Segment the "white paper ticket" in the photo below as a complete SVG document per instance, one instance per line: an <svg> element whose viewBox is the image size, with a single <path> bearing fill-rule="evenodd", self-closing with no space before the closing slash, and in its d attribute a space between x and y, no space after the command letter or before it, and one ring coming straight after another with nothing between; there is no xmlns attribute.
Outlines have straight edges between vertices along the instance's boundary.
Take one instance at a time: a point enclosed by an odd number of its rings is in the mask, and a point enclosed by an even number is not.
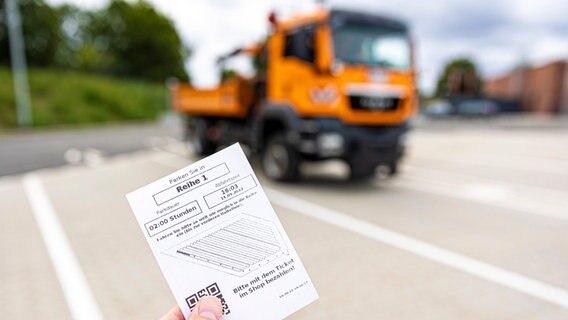
<svg viewBox="0 0 568 320"><path fill-rule="evenodd" d="M186 318L199 299L207 295L218 296L223 304L224 320L263 320L282 319L317 299L318 295L305 269L239 145L236 144L137 190L127 195L127 199L173 293Z"/></svg>

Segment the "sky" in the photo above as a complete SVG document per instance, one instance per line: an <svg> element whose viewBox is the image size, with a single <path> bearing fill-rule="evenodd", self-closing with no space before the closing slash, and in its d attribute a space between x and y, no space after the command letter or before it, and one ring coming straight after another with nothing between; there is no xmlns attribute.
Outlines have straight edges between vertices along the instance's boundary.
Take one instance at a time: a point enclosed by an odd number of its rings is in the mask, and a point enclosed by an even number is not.
<svg viewBox="0 0 568 320"><path fill-rule="evenodd" d="M358 9L387 15L401 19L409 25L415 40L420 88L427 94L434 90L436 80L446 63L455 58L467 57L473 59L484 77L491 77L503 74L522 63L528 63L538 65L558 59L568 59L568 20L566 16L568 1L562 0L438 0L434 2L411 0L327 0L328 5L341 8ZM283 15L312 10L315 4L307 0L147 0L174 22L185 43L192 48L193 54L186 64L195 84L201 87L214 86L218 81L214 58L237 47L249 44L262 38L268 30L267 16L271 10ZM89 9L100 8L107 4L109 0L46 0L52 4L70 3Z"/></svg>

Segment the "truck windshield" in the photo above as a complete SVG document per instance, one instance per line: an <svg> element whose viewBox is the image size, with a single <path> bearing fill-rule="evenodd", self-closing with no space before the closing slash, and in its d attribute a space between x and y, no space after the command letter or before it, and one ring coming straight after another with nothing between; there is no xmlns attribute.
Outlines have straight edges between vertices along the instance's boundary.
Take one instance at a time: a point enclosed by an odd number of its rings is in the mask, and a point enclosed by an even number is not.
<svg viewBox="0 0 568 320"><path fill-rule="evenodd" d="M387 29L374 26L361 25L349 23L336 27L333 34L334 40L334 52L336 61L351 64L356 64L373 65L402 70L408 70L410 62L410 49L409 40L406 32L398 30Z"/></svg>

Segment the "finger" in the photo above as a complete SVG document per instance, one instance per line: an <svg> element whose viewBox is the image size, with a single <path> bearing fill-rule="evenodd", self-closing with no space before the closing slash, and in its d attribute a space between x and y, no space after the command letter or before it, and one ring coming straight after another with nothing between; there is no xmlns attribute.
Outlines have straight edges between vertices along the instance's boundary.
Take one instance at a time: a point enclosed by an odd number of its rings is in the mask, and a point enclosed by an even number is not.
<svg viewBox="0 0 568 320"><path fill-rule="evenodd" d="M168 313L163 316L160 320L185 320L185 319L181 310L178 306L173 307Z"/></svg>
<svg viewBox="0 0 568 320"><path fill-rule="evenodd" d="M222 316L222 306L221 302L218 298L211 296L207 296L200 299L198 303L194 308L190 316L190 320L220 320Z"/></svg>

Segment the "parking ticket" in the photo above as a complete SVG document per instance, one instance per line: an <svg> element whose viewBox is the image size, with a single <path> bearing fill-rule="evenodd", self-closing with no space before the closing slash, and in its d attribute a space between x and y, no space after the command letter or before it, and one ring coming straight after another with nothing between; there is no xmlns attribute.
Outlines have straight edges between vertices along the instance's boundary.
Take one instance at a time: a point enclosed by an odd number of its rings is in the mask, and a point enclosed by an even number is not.
<svg viewBox="0 0 568 320"><path fill-rule="evenodd" d="M237 143L227 148L137 190L126 196L147 241L178 303L186 318L201 297L209 295L219 297L223 306L224 320L263 320L282 319L318 299L317 293L304 267L242 150Z"/></svg>

